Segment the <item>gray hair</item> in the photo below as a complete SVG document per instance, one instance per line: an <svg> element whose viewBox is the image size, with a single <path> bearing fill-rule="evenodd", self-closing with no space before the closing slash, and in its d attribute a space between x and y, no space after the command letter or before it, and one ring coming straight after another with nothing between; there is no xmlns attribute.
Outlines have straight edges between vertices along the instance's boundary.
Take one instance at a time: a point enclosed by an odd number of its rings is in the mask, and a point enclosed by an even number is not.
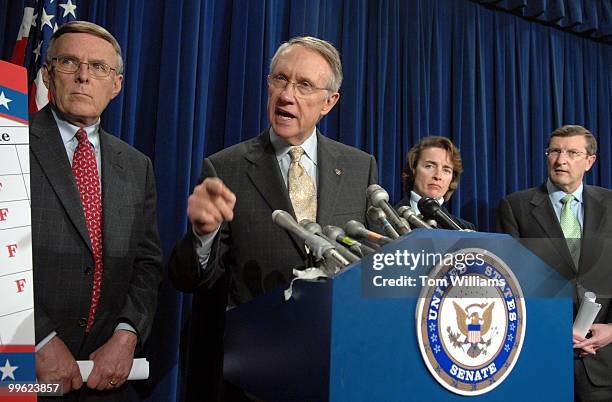
<svg viewBox="0 0 612 402"><path fill-rule="evenodd" d="M55 41L61 36L68 33L86 33L100 38L110 43L116 52L117 58L115 69L116 74L123 74L123 61L121 48L118 42L111 33L104 28L96 24L86 21L72 21L62 25L51 37L46 55L46 61L47 65L50 65L55 54L54 53Z"/></svg>
<svg viewBox="0 0 612 402"><path fill-rule="evenodd" d="M342 82L343 77L342 68L339 52L337 50L332 44L324 40L314 37L306 36L304 37L295 37L280 45L276 51L270 63L270 72L274 71L279 55L293 45L298 45L314 51L321 55L327 62L331 68L332 74L326 88L333 92L338 92Z"/></svg>
<svg viewBox="0 0 612 402"><path fill-rule="evenodd" d="M549 145L550 141L553 137L562 137L583 136L586 141L586 149L587 155L595 155L597 151L597 142L595 138L591 132L587 129L579 125L563 125L552 132L549 139Z"/></svg>

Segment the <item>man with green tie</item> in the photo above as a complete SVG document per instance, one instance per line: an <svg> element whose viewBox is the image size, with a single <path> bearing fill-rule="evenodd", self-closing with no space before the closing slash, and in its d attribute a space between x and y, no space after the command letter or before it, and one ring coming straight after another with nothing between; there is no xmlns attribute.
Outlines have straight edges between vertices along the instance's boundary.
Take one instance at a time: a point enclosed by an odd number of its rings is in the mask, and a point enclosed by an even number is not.
<svg viewBox="0 0 612 402"><path fill-rule="evenodd" d="M612 401L612 345L612 312L609 274L612 270L612 190L583 184L584 174L591 169L596 160L597 140L586 128L576 125L566 125L557 129L551 134L545 154L547 159L548 179L543 185L511 194L501 201L498 215L499 229L515 237L525 239L546 239L527 242L528 247L553 269L575 284L574 307L574 317L586 289L595 292L602 307L586 338L574 332L574 370L575 400L580 401Z"/></svg>

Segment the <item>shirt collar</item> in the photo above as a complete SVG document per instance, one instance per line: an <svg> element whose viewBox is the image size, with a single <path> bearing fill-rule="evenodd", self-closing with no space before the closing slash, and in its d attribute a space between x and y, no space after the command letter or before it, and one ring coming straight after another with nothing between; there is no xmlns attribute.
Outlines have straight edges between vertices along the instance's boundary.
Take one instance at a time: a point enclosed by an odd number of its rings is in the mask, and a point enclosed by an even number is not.
<svg viewBox="0 0 612 402"><path fill-rule="evenodd" d="M422 197L413 190L411 190L410 195L410 200L417 206L419 201ZM444 198L442 197L435 200L441 205L444 203Z"/></svg>
<svg viewBox="0 0 612 402"><path fill-rule="evenodd" d="M64 145L72 141L75 137L76 132L81 128L72 124L67 121L60 118L54 108L51 108L52 113L57 125L61 135ZM100 119L98 118L97 122L90 126L82 127L86 132L89 140L96 149L99 144L99 137L98 132L100 123Z"/></svg>
<svg viewBox="0 0 612 402"><path fill-rule="evenodd" d="M546 183L546 187L549 195L553 203L561 203L562 199L567 193L560 189L551 182L550 177ZM576 200L581 203L583 202L583 194L584 186L582 182L577 189L572 193Z"/></svg>
<svg viewBox="0 0 612 402"><path fill-rule="evenodd" d="M269 128L270 140L275 152L277 159L280 159L287 155L289 151L293 146L286 141L275 133L272 127ZM304 150L307 157L312 160L315 165L317 164L317 145L318 141L316 133L316 128L314 128L312 134L307 138L305 142L300 145Z"/></svg>

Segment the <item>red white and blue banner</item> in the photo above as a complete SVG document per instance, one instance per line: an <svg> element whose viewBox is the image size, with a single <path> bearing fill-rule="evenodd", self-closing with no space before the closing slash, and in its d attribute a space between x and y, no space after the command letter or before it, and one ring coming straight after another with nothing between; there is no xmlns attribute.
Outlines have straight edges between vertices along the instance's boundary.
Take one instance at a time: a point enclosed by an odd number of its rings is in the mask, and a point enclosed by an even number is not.
<svg viewBox="0 0 612 402"><path fill-rule="evenodd" d="M37 400L37 391L39 386L35 382L36 375L35 370L35 359L34 346L0 346L0 401L28 402Z"/></svg>
<svg viewBox="0 0 612 402"><path fill-rule="evenodd" d="M27 72L25 68L0 60L0 292L2 299L0 306L0 400L36 400L36 393L25 394L19 385L36 383L35 362L34 304L33 299L30 196L29 146L27 80Z"/></svg>

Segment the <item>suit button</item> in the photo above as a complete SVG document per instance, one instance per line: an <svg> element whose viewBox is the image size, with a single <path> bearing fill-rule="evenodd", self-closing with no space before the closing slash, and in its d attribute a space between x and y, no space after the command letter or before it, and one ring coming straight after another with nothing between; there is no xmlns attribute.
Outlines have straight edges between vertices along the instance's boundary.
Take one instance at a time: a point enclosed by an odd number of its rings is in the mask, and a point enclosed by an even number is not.
<svg viewBox="0 0 612 402"><path fill-rule="evenodd" d="M92 271L92 267L91 266L87 266L84 270L85 275L91 275Z"/></svg>
<svg viewBox="0 0 612 402"><path fill-rule="evenodd" d="M82 317L78 319L78 323L79 327L86 327L87 323L87 319Z"/></svg>

